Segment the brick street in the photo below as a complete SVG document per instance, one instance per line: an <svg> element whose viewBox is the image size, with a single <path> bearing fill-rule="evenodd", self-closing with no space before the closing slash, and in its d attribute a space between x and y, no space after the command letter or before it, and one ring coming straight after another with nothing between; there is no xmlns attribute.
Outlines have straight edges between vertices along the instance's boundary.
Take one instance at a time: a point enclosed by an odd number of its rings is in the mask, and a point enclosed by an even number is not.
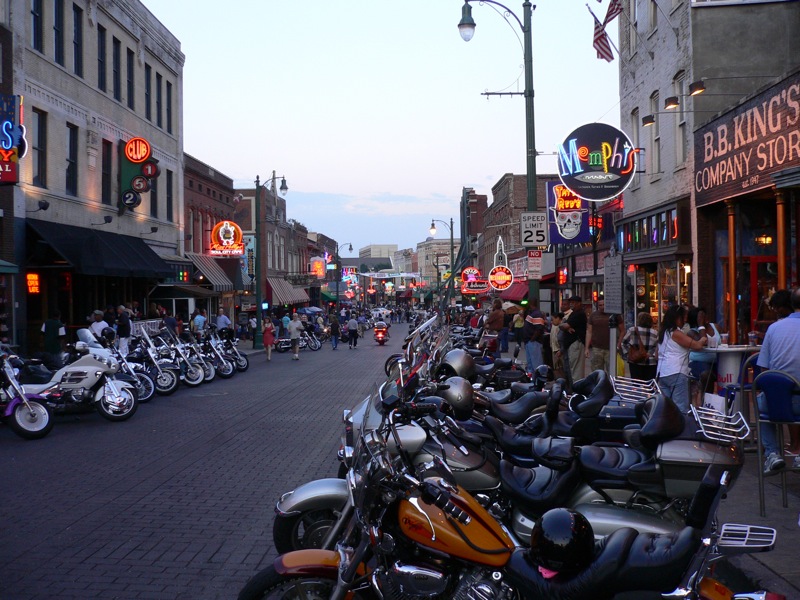
<svg viewBox="0 0 800 600"><path fill-rule="evenodd" d="M264 352L250 355L251 368L229 380L217 380L194 389L183 386L173 395L142 404L129 422L111 423L96 413L56 417L55 429L43 440L24 441L6 427L0 428L0 505L2 509L0 536L0 599L5 600L40 599L233 599L246 581L275 556L271 535L275 504L280 494L303 482L336 474L342 410L356 405L383 376L384 360L399 349L408 325L398 323L388 346L378 347L368 333L355 351L342 344L335 353L327 343L319 352L301 351L301 361L291 361L291 354L274 354L268 364Z"/></svg>

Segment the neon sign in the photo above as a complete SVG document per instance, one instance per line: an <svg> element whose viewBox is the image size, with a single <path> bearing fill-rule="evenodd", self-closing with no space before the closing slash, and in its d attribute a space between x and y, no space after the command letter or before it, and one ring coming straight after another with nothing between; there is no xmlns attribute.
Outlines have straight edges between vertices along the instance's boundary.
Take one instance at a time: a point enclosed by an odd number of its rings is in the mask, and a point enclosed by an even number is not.
<svg viewBox="0 0 800 600"><path fill-rule="evenodd" d="M211 233L210 248L209 253L213 255L222 256L241 256L245 254L242 230L236 223L229 221L221 221L216 224Z"/></svg>
<svg viewBox="0 0 800 600"><path fill-rule="evenodd" d="M40 279L38 273L27 273L26 278L27 290L29 294L40 294Z"/></svg>
<svg viewBox="0 0 800 600"><path fill-rule="evenodd" d="M503 265L498 265L493 267L489 274L489 282L492 288L496 290L501 291L508 289L512 284L514 279L512 271L507 267Z"/></svg>
<svg viewBox="0 0 800 600"><path fill-rule="evenodd" d="M134 137L127 142L124 149L125 157L130 161L134 163L142 163L149 159L152 151L149 142L143 138L139 137Z"/></svg>
<svg viewBox="0 0 800 600"><path fill-rule="evenodd" d="M563 184L579 197L591 201L602 201L611 199L619 195L632 181L636 171L636 157L639 152L624 132L604 123L591 123L582 126L572 132L558 148L559 176Z"/></svg>

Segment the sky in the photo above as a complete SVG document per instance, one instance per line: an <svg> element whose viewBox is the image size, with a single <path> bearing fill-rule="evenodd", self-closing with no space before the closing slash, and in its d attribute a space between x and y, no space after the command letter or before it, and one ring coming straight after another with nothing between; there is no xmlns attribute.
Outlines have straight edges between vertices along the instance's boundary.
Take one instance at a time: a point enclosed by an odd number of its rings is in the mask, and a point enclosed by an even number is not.
<svg viewBox="0 0 800 600"><path fill-rule="evenodd" d="M483 92L522 92L524 88L522 33L516 21L490 5L472 2L476 36L466 44L457 30L462 0L283 0L142 0L145 6L175 35L185 56L183 91L184 151L233 179L235 188L254 188L254 178L286 177L288 217L357 250L370 244L397 244L400 249L413 248L429 236L430 219L455 220L455 238L459 238L458 209L463 186L492 198L491 187L506 173L526 173L525 109L523 96L485 96ZM580 124L597 121L619 126L618 57L611 63L598 59L593 48L593 22L585 0L538 0L532 17L537 173L556 173L556 147ZM588 0L589 5L602 22L609 0ZM522 1L508 0L503 3L523 20ZM439 223L436 238L449 239L449 231ZM613 42L617 40L617 21L607 28Z"/></svg>

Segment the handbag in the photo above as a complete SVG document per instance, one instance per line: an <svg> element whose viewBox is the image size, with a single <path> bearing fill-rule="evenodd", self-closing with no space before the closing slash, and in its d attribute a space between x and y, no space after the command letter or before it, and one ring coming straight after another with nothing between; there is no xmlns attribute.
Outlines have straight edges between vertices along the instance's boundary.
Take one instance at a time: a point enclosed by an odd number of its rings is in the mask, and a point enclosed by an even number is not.
<svg viewBox="0 0 800 600"><path fill-rule="evenodd" d="M628 353L628 361L635 364L644 364L648 362L649 358L649 352L643 345L639 334L638 327L634 328L635 340L635 344L630 345Z"/></svg>

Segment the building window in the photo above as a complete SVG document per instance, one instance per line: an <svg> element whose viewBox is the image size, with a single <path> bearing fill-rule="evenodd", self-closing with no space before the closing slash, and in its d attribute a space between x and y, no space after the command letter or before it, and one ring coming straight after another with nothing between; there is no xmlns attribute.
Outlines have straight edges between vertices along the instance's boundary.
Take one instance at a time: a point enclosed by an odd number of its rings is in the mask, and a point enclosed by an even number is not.
<svg viewBox="0 0 800 600"><path fill-rule="evenodd" d="M161 128L163 124L162 117L162 75L157 73L156 76L156 123L159 128Z"/></svg>
<svg viewBox="0 0 800 600"><path fill-rule="evenodd" d="M273 233L269 232L267 234L267 244L268 268L273 270L274 266L274 262L275 248L273 244Z"/></svg>
<svg viewBox="0 0 800 600"><path fill-rule="evenodd" d="M127 106L133 110L135 109L134 78L134 68L135 62L134 58L135 56L133 50L127 47L126 64L127 101Z"/></svg>
<svg viewBox="0 0 800 600"><path fill-rule="evenodd" d="M636 52L638 43L638 35L637 31L638 19L637 0L630 0L629 7L629 40L630 54L632 55Z"/></svg>
<svg viewBox="0 0 800 600"><path fill-rule="evenodd" d="M67 194L74 196L78 196L78 127L70 123L67 123L67 146L65 190Z"/></svg>
<svg viewBox="0 0 800 600"><path fill-rule="evenodd" d="M165 217L168 222L173 222L173 172L169 170L166 170L166 208L165 206L166 213Z"/></svg>
<svg viewBox="0 0 800 600"><path fill-rule="evenodd" d="M651 137L651 147L650 151L651 157L651 177L655 178L660 176L661 170L660 141L661 141L660 134L659 96L659 92L654 92L650 98L650 111L654 119L653 125L649 126Z"/></svg>
<svg viewBox="0 0 800 600"><path fill-rule="evenodd" d="M101 200L103 204L112 205L112 158L113 146L112 142L104 139L102 142L102 170L101 193Z"/></svg>
<svg viewBox="0 0 800 600"><path fill-rule="evenodd" d="M41 52L43 52L43 27L42 0L31 0L31 23L32 27L31 32L31 44L34 50Z"/></svg>
<svg viewBox="0 0 800 600"><path fill-rule="evenodd" d="M159 217L158 216L158 178L151 179L150 200L150 215L155 218Z"/></svg>
<svg viewBox="0 0 800 600"><path fill-rule="evenodd" d="M151 92L152 92L152 70L150 65L145 64L145 118L150 121L152 120Z"/></svg>
<svg viewBox="0 0 800 600"><path fill-rule="evenodd" d="M673 81L673 94L678 97L679 105L676 111L675 122L676 130L675 134L676 156L676 165L681 165L686 161L688 140L687 136L686 115L686 108L685 103L688 98L686 91L686 77L684 72L680 72L675 77Z"/></svg>
<svg viewBox="0 0 800 600"><path fill-rule="evenodd" d="M64 0L54 0L54 59L57 64L64 66Z"/></svg>
<svg viewBox="0 0 800 600"><path fill-rule="evenodd" d="M39 187L45 188L47 184L47 114L34 108L32 111L32 118L29 123L30 127L30 138L32 145L31 151L32 155L32 184Z"/></svg>
<svg viewBox="0 0 800 600"><path fill-rule="evenodd" d="M640 142L640 113L637 107L631 113L630 131L631 141L635 149L641 147ZM636 187L640 185L638 171L642 169L637 163L637 168L632 181L632 186ZM637 159L641 158L641 154L637 155Z"/></svg>
<svg viewBox="0 0 800 600"><path fill-rule="evenodd" d="M112 63L113 79L112 83L113 87L113 96L116 101L121 101L121 41L115 38L112 38Z"/></svg>
<svg viewBox="0 0 800 600"><path fill-rule="evenodd" d="M107 43L106 29L98 24L97 31L97 81L98 89L104 92L106 91L106 41Z"/></svg>
<svg viewBox="0 0 800 600"><path fill-rule="evenodd" d="M166 82L166 128L167 132L171 134L173 132L173 128L172 101L172 86L171 82Z"/></svg>
<svg viewBox="0 0 800 600"><path fill-rule="evenodd" d="M76 76L83 77L83 10L73 3L73 71Z"/></svg>
<svg viewBox="0 0 800 600"><path fill-rule="evenodd" d="M656 0L649 0L649 7L648 14L649 28L651 32L657 29L658 21L658 6Z"/></svg>

